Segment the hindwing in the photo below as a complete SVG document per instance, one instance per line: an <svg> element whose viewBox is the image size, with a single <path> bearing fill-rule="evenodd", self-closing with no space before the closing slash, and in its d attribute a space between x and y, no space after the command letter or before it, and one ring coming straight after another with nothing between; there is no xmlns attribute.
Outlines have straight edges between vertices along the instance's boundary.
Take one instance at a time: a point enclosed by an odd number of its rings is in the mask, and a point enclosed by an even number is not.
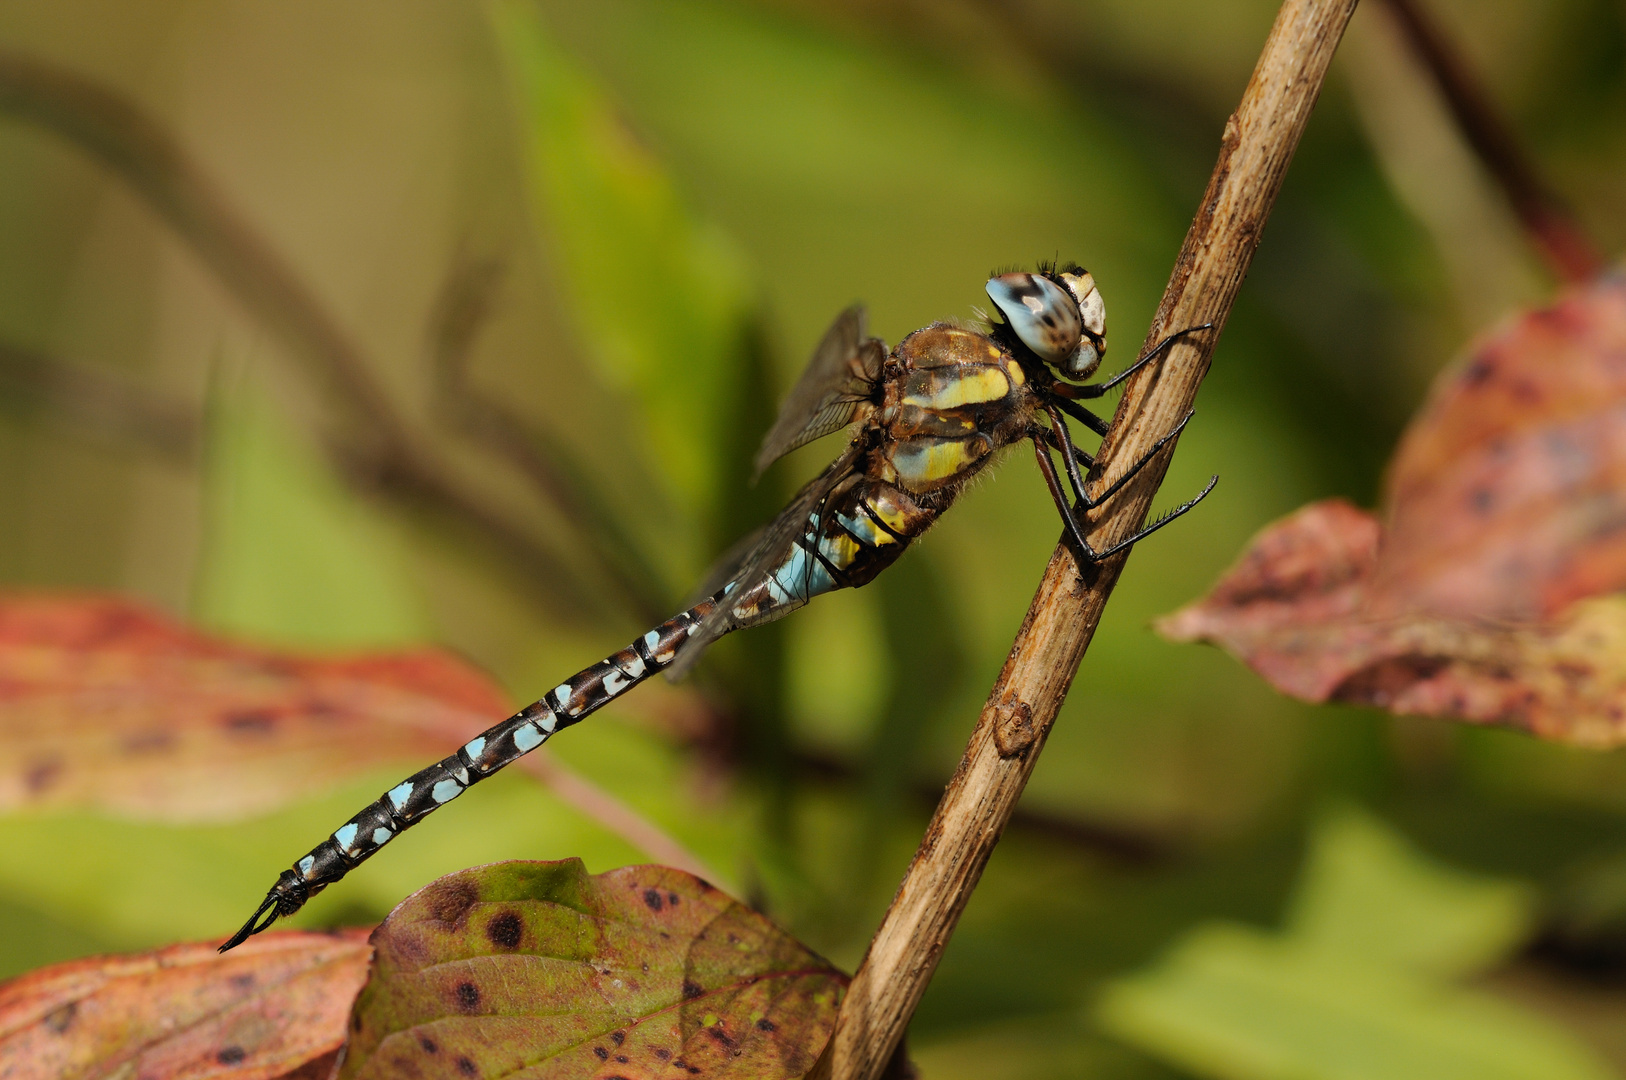
<svg viewBox="0 0 1626 1080"><path fill-rule="evenodd" d="M729 599L747 596L785 562L797 540L807 532L815 514L821 514L832 491L854 471L863 454L863 446L854 443L845 450L828 468L804 486L775 519L756 533L749 545L738 545L708 576L718 590L729 585L728 593L689 636L667 674L674 681L691 669L703 650L720 637L743 626L771 620L798 608L800 602L779 606L770 618L740 618Z"/></svg>
<svg viewBox="0 0 1626 1080"><path fill-rule="evenodd" d="M860 405L871 397L880 378L886 354L884 342L867 337L865 308L854 304L839 315L819 343L806 369L783 403L773 428L767 433L756 458L754 474L758 478L769 465L792 450L849 425L855 418Z"/></svg>

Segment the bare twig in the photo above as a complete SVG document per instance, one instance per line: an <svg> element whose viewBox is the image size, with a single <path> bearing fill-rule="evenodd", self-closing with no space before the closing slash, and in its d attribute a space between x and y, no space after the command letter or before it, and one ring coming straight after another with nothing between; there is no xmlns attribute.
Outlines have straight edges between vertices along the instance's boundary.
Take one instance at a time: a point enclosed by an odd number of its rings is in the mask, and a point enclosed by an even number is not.
<svg viewBox="0 0 1626 1080"><path fill-rule="evenodd" d="M333 449L354 478L365 478L445 512L470 525L542 587L556 616L574 619L598 606L563 568L567 564L546 541L499 506L477 496L421 443L377 381L362 350L274 249L229 202L165 127L125 98L98 83L16 53L0 50L0 111L40 124L90 153L142 196L197 254L247 310L293 350L339 398L350 417Z"/></svg>
<svg viewBox="0 0 1626 1080"><path fill-rule="evenodd" d="M1034 765L1125 561L1123 556L1081 568L1067 546L1058 547L947 791L844 1000L834 1035L812 1076L843 1080L877 1080L893 1054ZM1093 475L1096 480L1120 474L1188 412L1248 267L1355 0L1285 0L1239 107L1226 125L1219 158L1147 338L1147 348L1173 329L1212 322L1216 330L1183 338L1164 361L1130 379ZM1131 534L1144 519L1166 468L1166 455L1156 461L1093 518L1089 542L1103 547Z"/></svg>
<svg viewBox="0 0 1626 1080"><path fill-rule="evenodd" d="M84 365L71 363L8 342L0 341L0 401L10 407L40 411L46 417L90 437L147 450L169 462L182 465L194 463L201 437L202 419L198 411L185 403L155 393L130 380Z"/></svg>
<svg viewBox="0 0 1626 1080"><path fill-rule="evenodd" d="M1590 280L1602 267L1604 260L1559 196L1547 185L1477 79L1437 25L1429 17L1418 0L1386 0L1410 44L1437 85L1464 138L1501 189L1531 240L1558 278L1572 282Z"/></svg>

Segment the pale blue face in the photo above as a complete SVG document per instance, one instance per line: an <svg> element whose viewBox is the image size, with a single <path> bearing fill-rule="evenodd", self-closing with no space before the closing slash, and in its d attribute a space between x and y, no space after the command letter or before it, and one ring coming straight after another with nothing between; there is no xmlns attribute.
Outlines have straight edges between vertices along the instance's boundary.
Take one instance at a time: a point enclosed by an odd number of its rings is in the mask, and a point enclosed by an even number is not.
<svg viewBox="0 0 1626 1080"><path fill-rule="evenodd" d="M1061 274L1065 288L1044 275L1021 272L996 276L987 282L986 291L1019 339L1038 357L1072 379L1085 378L1097 368L1104 353L1104 305L1090 275Z"/></svg>

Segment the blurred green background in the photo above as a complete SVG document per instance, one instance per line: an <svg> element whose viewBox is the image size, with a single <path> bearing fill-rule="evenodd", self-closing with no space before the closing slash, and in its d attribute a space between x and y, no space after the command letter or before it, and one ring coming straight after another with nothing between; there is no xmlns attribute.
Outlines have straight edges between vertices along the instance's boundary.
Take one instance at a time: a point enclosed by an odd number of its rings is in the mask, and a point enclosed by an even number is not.
<svg viewBox="0 0 1626 1080"><path fill-rule="evenodd" d="M762 0L758 2L59 3L0 7L0 46L98 81L157 118L349 338L405 425L471 502L495 507L525 542L515 545L395 476L368 419L187 235L69 137L0 101L0 574L7 589L117 590L247 640L322 650L437 642L470 656L525 702L678 606L710 562L836 452L833 439L798 452L750 490L747 463L776 403L831 317L856 299L888 342L937 318L969 317L989 270L1058 256L1087 264L1107 296L1112 369L1132 359L1275 8L1262 0ZM1257 528L1311 499L1340 494L1373 506L1393 441L1434 374L1480 328L1555 289L1378 3L1357 11L1169 475L1164 504L1222 476L1203 508L1136 550L1025 797L911 1029L910 1046L928 1077L1278 1075L1501 1076L1470 1050L1493 1030L1519 1046L1490 1056L1510 1077L1626 1074L1626 755L1574 752L1519 736L1285 701L1218 651L1161 642L1147 623L1201 593ZM850 969L892 893L1060 532L1040 478L1018 453L880 581L723 644L699 683L711 709L653 685L552 745L561 759L652 818L808 943ZM418 761L403 760L260 820L172 825L61 812L0 817L0 977L73 956L225 934L279 870ZM1626 238L1626 8L1597 0L1431 0L1429 6L1603 251ZM522 775L504 774L309 905L303 925L374 920L432 876L486 860L580 856L597 872L644 856ZM1462 933L1464 960L1417 968L1400 945L1382 979L1468 979L1463 1015L1414 1015L1394 1061L1350 1064L1348 1046L1378 1039L1405 995L1268 952L1301 940L1391 941ZM1194 1001L1237 1003L1235 980L1262 970L1332 1035L1288 1053L1269 1001L1208 1015ZM525 470L539 460L577 501L563 510ZM1331 981L1361 1002L1306 1003L1297 989ZM1228 921L1276 943L1209 948ZM1315 935L1301 929L1306 897L1322 896ZM1437 877L1476 914L1454 916Z"/></svg>

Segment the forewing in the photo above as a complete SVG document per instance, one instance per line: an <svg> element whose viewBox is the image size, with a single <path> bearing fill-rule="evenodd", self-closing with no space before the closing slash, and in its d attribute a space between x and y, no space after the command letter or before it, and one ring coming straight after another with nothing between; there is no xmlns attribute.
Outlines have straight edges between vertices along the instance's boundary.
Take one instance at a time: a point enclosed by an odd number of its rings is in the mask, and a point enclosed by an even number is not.
<svg viewBox="0 0 1626 1080"><path fill-rule="evenodd" d="M865 309L856 304L840 314L823 337L802 376L783 402L774 426L765 437L755 461L754 475L759 477L765 469L784 454L851 423L861 402L868 396L879 377L886 350L882 343L866 336Z"/></svg>
<svg viewBox="0 0 1626 1080"><path fill-rule="evenodd" d="M862 453L862 446L851 445L827 469L804 486L775 519L757 533L758 540L742 554L732 569L725 560L712 573L718 589L732 580L731 596L742 596L748 593L782 563L799 537L805 532L811 515L818 511L832 490L852 472ZM745 624L734 613L726 597L688 638L668 672L670 678L677 679L691 669L704 649L719 638ZM787 606L780 614L793 609Z"/></svg>

